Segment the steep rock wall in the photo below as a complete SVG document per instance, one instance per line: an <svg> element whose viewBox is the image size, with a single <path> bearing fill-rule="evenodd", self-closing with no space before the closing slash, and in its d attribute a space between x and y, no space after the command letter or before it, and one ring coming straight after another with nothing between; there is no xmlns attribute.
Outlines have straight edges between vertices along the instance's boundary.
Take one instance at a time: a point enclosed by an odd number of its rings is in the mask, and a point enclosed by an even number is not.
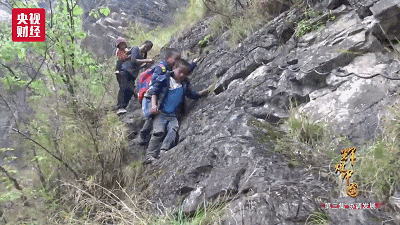
<svg viewBox="0 0 400 225"><path fill-rule="evenodd" d="M292 26L284 26L290 18L297 19L301 16L297 10L287 11L253 33L233 49L228 47L226 39L229 35L228 31L215 38L207 48L200 51L197 43L209 34L209 25L212 18L201 22L170 42L168 46L183 50L188 58L199 57L200 62L190 78L198 90L212 84L214 77L219 78L214 96L187 104L187 113L180 126L180 141L178 145L163 155L148 168L148 173L158 168L165 172L151 183L154 188L152 198L155 203L172 210L182 204L185 212L192 212L200 203L221 197L228 198L229 213L221 224L303 224L311 213L317 210L321 202L373 202L373 200L361 198L352 199L343 195L332 195L333 182L327 182L334 171L328 167L319 168L318 175L312 168L290 167L287 159L273 152L272 143L260 143L256 129L251 125L253 121L274 122L287 117L289 104L295 101L301 104L301 108L316 121L329 122L338 135L344 135L358 147L380 134L379 118L387 113L386 106L398 102L399 85L398 62L393 53L386 50L374 28L386 19L370 16L363 17L354 5L341 4L332 11L326 11L318 19L326 21L326 27L297 39ZM328 211L333 224L378 224L386 220L394 221L395 215L377 210L334 211ZM131 112L121 118L131 125L133 131L140 129L140 107L135 103L131 103ZM375 14L382 14L397 7L395 1L383 1L368 6L380 8ZM140 147L132 144L132 154L138 154ZM394 7L378 7L383 2ZM328 21L329 15L335 15L335 20Z"/></svg>

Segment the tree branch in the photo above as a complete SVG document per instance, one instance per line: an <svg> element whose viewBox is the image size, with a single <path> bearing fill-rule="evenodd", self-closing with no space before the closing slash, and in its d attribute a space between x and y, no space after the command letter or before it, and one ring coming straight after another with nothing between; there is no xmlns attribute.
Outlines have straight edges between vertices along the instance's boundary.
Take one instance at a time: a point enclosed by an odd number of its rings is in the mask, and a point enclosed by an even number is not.
<svg viewBox="0 0 400 225"><path fill-rule="evenodd" d="M11 68L0 61L0 65L4 67L15 77L16 76L14 72Z"/></svg>
<svg viewBox="0 0 400 225"><path fill-rule="evenodd" d="M2 5L9 9L10 10L14 9L13 8L11 3L6 1L4 1L6 2L2 1L1 0L0 5Z"/></svg>
<svg viewBox="0 0 400 225"><path fill-rule="evenodd" d="M46 188L46 184L44 176L42 171L40 167L39 160L38 160L35 148L33 148L34 161L36 162L36 168L38 172L39 179L41 182L43 186L43 188Z"/></svg>
<svg viewBox="0 0 400 225"><path fill-rule="evenodd" d="M8 178L8 179L12 181L13 184L16 189L22 191L22 189L17 180L11 176L8 172L4 167L0 166L0 171L4 173Z"/></svg>
<svg viewBox="0 0 400 225"><path fill-rule="evenodd" d="M16 124L17 129L19 129L18 122L15 117L13 111L8 103L4 97L0 94L0 98L3 100L10 112L12 117L13 117L13 118L15 122L15 126Z"/></svg>
<svg viewBox="0 0 400 225"><path fill-rule="evenodd" d="M47 53L49 48L46 48L44 55L44 57L41 63L37 69L38 70L34 70L35 74L33 78L31 76L31 79L27 84L25 88L28 88L31 83L35 80L38 75L40 70L44 64L45 60L46 62L47 57ZM32 67L33 69L33 66Z"/></svg>
<svg viewBox="0 0 400 225"><path fill-rule="evenodd" d="M49 154L54 158L57 160L69 170L73 173L76 179L80 178L79 177L78 173L67 163L60 157L56 155L50 151L45 147L33 139L28 136L17 129L13 128L10 128L14 131L21 135L28 140L29 140L37 145Z"/></svg>
<svg viewBox="0 0 400 225"><path fill-rule="evenodd" d="M244 9L244 7L240 0L236 0L236 4L237 3L242 7L240 8Z"/></svg>

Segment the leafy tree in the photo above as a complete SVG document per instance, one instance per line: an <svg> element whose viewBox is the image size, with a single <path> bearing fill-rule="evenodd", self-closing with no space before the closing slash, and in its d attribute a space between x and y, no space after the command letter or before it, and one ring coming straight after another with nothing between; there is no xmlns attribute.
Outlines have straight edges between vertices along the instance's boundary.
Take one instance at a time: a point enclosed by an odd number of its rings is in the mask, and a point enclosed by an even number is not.
<svg viewBox="0 0 400 225"><path fill-rule="evenodd" d="M49 0L50 9L46 16L46 42L11 42L11 28L5 24L1 24L0 45L0 69L3 73L0 79L4 91L0 95L1 99L6 103L13 102L13 95L20 91L26 91L29 95L28 102L35 112L34 118L24 125L15 119L16 126L12 128L14 132L24 139L19 145L24 147L29 153L27 164L34 164L42 187L47 191L57 186L56 180L67 181L75 180L83 188L87 187L84 181L92 179L104 186L110 186L118 177L118 169L121 165L119 155L124 148L125 138L125 129L115 116L106 116L107 100L115 98L110 89L114 77L110 76L112 68L107 62L100 62L90 53L85 51L81 45L86 35L82 28L81 16L84 12L75 0L58 0L55 5ZM36 2L11 1L14 8L34 8L39 7ZM19 186L18 180L8 171L1 166L1 171L12 181L17 189L24 189ZM103 8L98 11L104 15L109 15L109 8ZM13 107L7 107L11 112Z"/></svg>

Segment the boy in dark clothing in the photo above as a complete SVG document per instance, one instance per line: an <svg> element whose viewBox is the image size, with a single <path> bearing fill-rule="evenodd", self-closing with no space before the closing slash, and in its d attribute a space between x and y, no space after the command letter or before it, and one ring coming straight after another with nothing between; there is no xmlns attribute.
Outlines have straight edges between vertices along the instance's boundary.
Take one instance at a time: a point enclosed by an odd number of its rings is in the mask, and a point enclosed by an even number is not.
<svg viewBox="0 0 400 225"><path fill-rule="evenodd" d="M140 145L146 145L150 137L149 136L152 129L153 119L154 119L154 115L150 113L151 105L151 91L146 92L142 101L142 110L144 114L145 118L145 122L142 128L139 132L138 138L134 141ZM153 73L153 77L165 74L168 71L172 71L172 67L174 66L176 60L180 59L180 53L173 49L167 49L165 57L166 57L166 60L160 62L159 66L155 67L155 71ZM190 64L190 69L189 73L193 71L196 66L195 61Z"/></svg>
<svg viewBox="0 0 400 225"><path fill-rule="evenodd" d="M120 73L121 68L123 63L131 59L131 63L151 63L155 61L151 59L147 61L147 52L152 49L153 43L147 39L140 47L136 46L130 49L127 46L126 41L123 37L118 37L116 41L116 46L118 49L116 53L117 59L116 65L116 69L115 73L117 74ZM146 60L141 60L141 59L145 59Z"/></svg>
<svg viewBox="0 0 400 225"><path fill-rule="evenodd" d="M139 132L139 136L137 140L137 143L141 145L145 145L147 141L151 131L154 118L154 115L150 113L151 105L151 96L152 96L150 88L148 88L150 89L146 92L142 101L142 110L144 114L145 118L145 122L142 128ZM159 66L155 66L153 74L152 77L152 81L150 84L151 87L153 81L156 77L160 75L164 75L167 71L172 71L173 66L174 66L176 61L180 59L181 55L180 54L177 50L173 49L168 49L167 48L166 53L165 57L166 59L167 60L161 61L159 65L163 65L163 67Z"/></svg>
<svg viewBox="0 0 400 225"><path fill-rule="evenodd" d="M136 78L141 67L142 63L152 63L155 61L152 59L147 59L147 52L152 49L153 43L150 41L145 41L140 47L136 46L130 50L130 57L123 62L119 73L116 73L120 89L118 95L118 101L117 105L118 109L117 115L121 114L126 113L125 107L127 106L131 98L134 93L133 87L133 83ZM127 53L125 53L121 50L120 54L126 56ZM124 42L122 42L117 45L119 45Z"/></svg>
<svg viewBox="0 0 400 225"><path fill-rule="evenodd" d="M160 151L166 151L170 149L175 140L179 126L177 116L178 111L185 97L193 99L197 99L208 94L208 89L197 92L192 91L189 83L186 78L186 76L190 70L190 64L185 60L180 59L176 61L173 71L152 78L152 85L149 89L151 93L151 108L150 112L154 114L158 114L155 118L153 124L153 130L149 145L147 149L146 163L150 163L158 158Z"/></svg>

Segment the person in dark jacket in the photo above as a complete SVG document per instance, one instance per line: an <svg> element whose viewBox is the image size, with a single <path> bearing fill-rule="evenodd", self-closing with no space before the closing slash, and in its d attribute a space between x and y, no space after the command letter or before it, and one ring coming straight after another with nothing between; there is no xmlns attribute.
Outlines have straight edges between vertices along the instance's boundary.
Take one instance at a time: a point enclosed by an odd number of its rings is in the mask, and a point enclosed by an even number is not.
<svg viewBox="0 0 400 225"><path fill-rule="evenodd" d="M118 109L117 114L121 114L126 113L126 109L125 109L134 93L133 86L134 88L134 82L136 78L143 63L153 63L155 59L147 59L147 52L152 49L153 43L150 41L145 41L140 47L136 46L131 49L130 54L130 59L122 63L121 69L119 73L116 73L119 86L118 101L117 105Z"/></svg>
<svg viewBox="0 0 400 225"><path fill-rule="evenodd" d="M151 108L150 112L153 114L157 114L153 123L153 130L148 148L147 149L146 159L145 163L150 163L158 158L160 151L168 151L172 146L174 144L179 126L177 116L177 114L184 99L186 97L193 99L198 99L208 94L208 88L199 92L196 92L191 89L190 84L186 78L186 76L190 70L190 65L186 60L178 59L175 63L173 70L162 75L153 76L152 80L152 84L148 91L151 95Z"/></svg>
<svg viewBox="0 0 400 225"><path fill-rule="evenodd" d="M146 145L149 140L153 122L155 115L150 113L151 105L151 91L147 91L144 96L142 103L142 110L145 118L145 122L142 128L139 132L139 136L135 139L135 143L142 145ZM180 60L180 53L175 49L170 48L166 50L165 58L167 59L162 61L154 68L153 77L165 74L168 71L172 71L172 67L174 66L176 60ZM195 62L190 63L190 69L189 73L193 71L196 66Z"/></svg>

